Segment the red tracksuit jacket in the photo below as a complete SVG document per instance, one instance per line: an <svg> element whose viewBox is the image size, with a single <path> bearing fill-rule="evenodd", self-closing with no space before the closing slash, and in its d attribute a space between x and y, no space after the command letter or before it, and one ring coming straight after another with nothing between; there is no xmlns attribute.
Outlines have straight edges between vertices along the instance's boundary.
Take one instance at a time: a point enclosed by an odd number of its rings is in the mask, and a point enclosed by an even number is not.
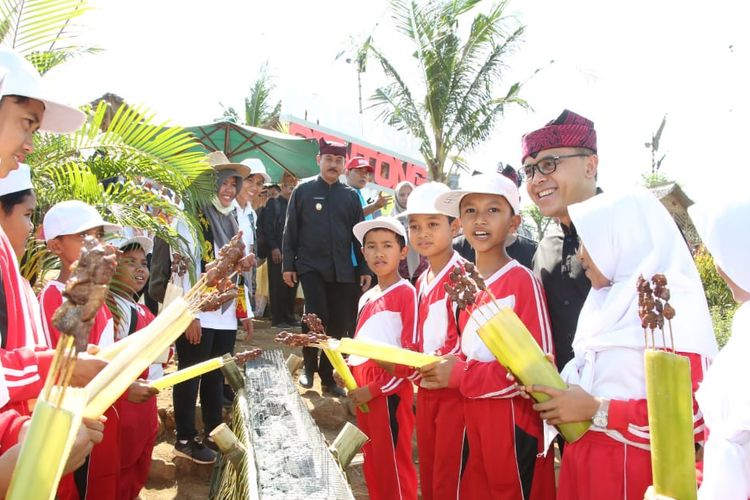
<svg viewBox="0 0 750 500"><path fill-rule="evenodd" d="M529 270L513 260L484 281L497 300L496 305L486 293L479 292L476 306L472 306L458 316L461 333L461 351L466 363L457 363L453 372L452 385L458 386L465 399L464 404L468 446L468 460L461 481L461 499L523 500L546 500L555 498L553 454L549 452L544 458L542 423L530 400L521 398L513 383L506 378L507 371L492 355L477 334L477 329L502 306L511 307L523 322L545 353L553 353L553 344L543 287Z"/></svg>
<svg viewBox="0 0 750 500"><path fill-rule="evenodd" d="M430 390L419 387L417 399L416 423L421 491L423 500L440 500L458 497L458 488L461 474L465 432L463 397L457 388ZM437 355L458 354L460 350L456 305L450 300L445 289L445 284L449 282L449 274L457 265L461 265L466 261L455 251L453 256L444 268L435 274L431 282L426 282L431 268L424 272L417 281L418 313L417 329L423 352Z"/></svg>
<svg viewBox="0 0 750 500"><path fill-rule="evenodd" d="M357 420L359 428L371 439L363 446L364 460L364 473L370 498L374 500L394 499L413 500L417 498L417 483L416 472L412 459L412 437L414 424L413 401L413 386L409 379L413 374L413 369L398 365L393 376L372 360L356 356L350 356L348 361L357 384L361 387L368 386L373 399L368 403L370 411L365 414L357 410ZM416 314L416 295L414 287L406 280L402 279L382 292L378 286L365 293L359 302L359 314L355 338L416 350L420 343L415 326Z"/></svg>
<svg viewBox="0 0 750 500"><path fill-rule="evenodd" d="M119 415L115 405L105 412L106 420L103 441L94 447L85 465L74 472L63 477L58 488L58 500L64 500L106 500L117 498L120 468L119 442ZM63 303L62 291L65 287L62 283L53 280L48 283L40 294L40 303L42 310L43 325L55 348L61 333L52 325L52 317L57 308ZM89 339L89 343L104 347L114 343L114 330L111 312L104 304L96 315Z"/></svg>
<svg viewBox="0 0 750 500"><path fill-rule="evenodd" d="M119 414L120 454L120 470L118 500L132 500L138 497L141 490L146 484L151 463L151 457L158 430L158 423L157 402L155 396L143 403L133 403L127 400L127 393L114 404ZM137 308L137 322L134 331L141 330L153 321L154 316L143 304L134 304ZM147 379L149 370L147 368L141 375L142 379Z"/></svg>

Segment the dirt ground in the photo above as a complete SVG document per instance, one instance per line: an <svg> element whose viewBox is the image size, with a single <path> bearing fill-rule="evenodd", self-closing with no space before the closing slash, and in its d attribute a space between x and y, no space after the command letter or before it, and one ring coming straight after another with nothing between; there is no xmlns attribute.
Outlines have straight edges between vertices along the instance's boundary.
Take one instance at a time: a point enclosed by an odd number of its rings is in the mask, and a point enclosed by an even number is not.
<svg viewBox="0 0 750 500"><path fill-rule="evenodd" d="M152 475L165 476L173 476L174 480L151 478L140 494L142 500L169 500L173 499L196 500L208 498L210 478L213 466L190 464L183 460L173 461L174 432L170 430L161 435L153 452ZM288 348L272 342L279 329L271 328L268 322L255 320L255 332L251 340L239 339L236 344L236 353L244 350L251 346L266 349L283 349L285 357L292 353L301 355L301 349ZM368 498L360 466L349 467L348 475L355 497L359 499ZM173 413L172 392L170 388L158 394L157 399L160 413ZM320 428L329 443L336 437L337 431ZM316 378L314 387L309 390L300 388L301 395L311 391L320 394L320 380ZM154 470L155 467L175 468L172 473L161 474ZM167 372L173 371L175 367L173 364L167 368ZM353 423L355 419L352 416L349 420Z"/></svg>

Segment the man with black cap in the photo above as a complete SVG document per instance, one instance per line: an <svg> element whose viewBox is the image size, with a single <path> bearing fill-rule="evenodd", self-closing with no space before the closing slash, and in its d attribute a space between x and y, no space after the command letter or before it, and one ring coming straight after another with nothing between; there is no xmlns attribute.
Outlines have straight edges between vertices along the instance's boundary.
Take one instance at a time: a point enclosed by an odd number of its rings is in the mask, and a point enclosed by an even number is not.
<svg viewBox="0 0 750 500"><path fill-rule="evenodd" d="M358 243L352 232L353 226L364 219L363 211L357 192L339 181L344 169L347 145L321 139L319 143L320 154L316 158L321 171L317 179L301 185L292 193L287 210L287 218L283 238L283 277L286 284L291 287L299 281L303 288L306 303L305 310L318 315L330 336L338 338L351 335L352 318L356 311L350 311L351 296L369 288L371 280ZM323 392L342 397L346 393L334 383L331 364L324 355L318 363L319 350L315 348L303 348L304 362L304 371L299 380L300 385L306 388L312 387L314 371L319 372ZM351 256L354 245L354 262Z"/></svg>
<svg viewBox="0 0 750 500"><path fill-rule="evenodd" d="M580 311L591 286L576 255L579 243L577 233L568 213L569 205L587 200L597 194L597 175L598 163L596 133L593 122L565 109L560 116L542 128L524 135L522 139L522 174L525 180L528 194L544 216L555 218L559 224L551 228L547 235L541 240L534 258L534 272L543 283L548 303L558 369L562 369L573 356L572 344Z"/></svg>

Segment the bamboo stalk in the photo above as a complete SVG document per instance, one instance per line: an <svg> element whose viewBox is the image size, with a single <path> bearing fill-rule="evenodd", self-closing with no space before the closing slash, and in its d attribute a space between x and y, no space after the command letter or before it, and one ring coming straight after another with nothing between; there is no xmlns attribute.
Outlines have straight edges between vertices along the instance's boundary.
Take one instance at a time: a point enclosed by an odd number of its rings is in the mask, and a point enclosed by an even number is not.
<svg viewBox="0 0 750 500"><path fill-rule="evenodd" d="M214 370L219 369L223 366L224 362L223 357L216 357L172 373L150 382L150 385L160 391L166 388L202 375Z"/></svg>
<svg viewBox="0 0 750 500"><path fill-rule="evenodd" d="M55 498L59 481L76 437L81 421L81 415L85 401L85 390L72 388L68 390L62 408L56 408L50 402L43 399L37 400L27 433L14 468L6 499L11 500L27 500L31 499L50 500ZM59 386L51 389L51 397L58 399Z"/></svg>
<svg viewBox="0 0 750 500"><path fill-rule="evenodd" d="M504 307L492 319L478 330L478 335L495 357L499 363L515 376L518 381L525 386L539 384L566 391L567 386L552 363L548 360L536 341L523 323L510 308ZM591 425L591 421L584 421L557 425L559 431L569 443L575 442L586 432ZM551 399L547 394L535 392L530 395L538 402L543 402Z"/></svg>
<svg viewBox="0 0 750 500"><path fill-rule="evenodd" d="M654 488L657 494L681 500L693 500L697 499L694 442L692 386L689 361L686 357L660 350L648 349L644 356L653 481Z"/></svg>
<svg viewBox="0 0 750 500"><path fill-rule="evenodd" d="M393 346L354 339L346 338L339 340L330 340L323 347L334 351L361 356L379 361L414 367L419 368L440 361L442 358L432 355L417 352L406 349Z"/></svg>
<svg viewBox="0 0 750 500"><path fill-rule="evenodd" d="M193 320L193 314L189 309L187 303L182 299L178 298L173 301L156 319L143 330L149 330L151 334L145 335L136 342L130 343L125 350L104 368L87 386L89 393L89 400L84 413L85 417L98 418L110 407L138 376L144 370L149 366L158 355L181 335Z"/></svg>
<svg viewBox="0 0 750 500"><path fill-rule="evenodd" d="M345 386L349 392L358 388L356 381L341 353L339 352L328 349L323 349L323 351L331 363L331 364L344 382ZM369 407L366 403L358 406L358 407L362 413L369 413Z"/></svg>
<svg viewBox="0 0 750 500"><path fill-rule="evenodd" d="M329 448L331 452L340 465L342 469L346 469L351 461L361 448L369 439L359 428L346 421L344 426L335 439Z"/></svg>

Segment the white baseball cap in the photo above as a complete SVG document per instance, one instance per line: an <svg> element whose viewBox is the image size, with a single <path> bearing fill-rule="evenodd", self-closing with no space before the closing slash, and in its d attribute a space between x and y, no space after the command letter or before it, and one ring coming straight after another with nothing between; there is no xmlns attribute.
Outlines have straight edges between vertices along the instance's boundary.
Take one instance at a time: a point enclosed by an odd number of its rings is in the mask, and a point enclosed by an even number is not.
<svg viewBox="0 0 750 500"><path fill-rule="evenodd" d="M42 228L45 241L49 241L59 236L77 234L97 227L102 226L105 231L112 232L118 231L123 228L116 224L105 222L101 216L95 208L79 200L68 200L57 204L50 208L48 212L44 216Z"/></svg>
<svg viewBox="0 0 750 500"><path fill-rule="evenodd" d="M483 174L470 177L464 184L466 185L462 189L440 194L435 201L435 208L439 212L452 217L459 217L460 213L460 203L463 197L470 194L486 194L502 196L507 200L513 210L514 214L519 214L520 206L520 197L518 189L514 183L506 177L500 174L492 173L494 174Z"/></svg>
<svg viewBox="0 0 750 500"><path fill-rule="evenodd" d="M417 214L442 214L442 212L438 211L435 206L436 199L439 195L450 192L450 188L445 184L438 182L430 182L418 186L412 191L407 200L406 210L397 215L398 218L403 218Z"/></svg>
<svg viewBox="0 0 750 500"><path fill-rule="evenodd" d="M86 118L85 114L78 109L61 103L53 99L52 94L47 88L42 78L30 62L14 51L6 47L0 47L0 97L12 95L25 97L40 101L45 105L45 111L40 124L40 130L64 134L74 132L82 126Z"/></svg>
<svg viewBox="0 0 750 500"><path fill-rule="evenodd" d="M270 183L272 180L268 174L263 163L260 159L254 158L248 158L240 162L250 168L250 173L247 177L254 175L261 175L264 179L265 183Z"/></svg>
<svg viewBox="0 0 750 500"><path fill-rule="evenodd" d="M141 247L146 255L152 253L153 249L153 240L145 236L137 235L138 236L124 237L119 236L109 240L106 242L120 249L122 249L128 246L135 244Z"/></svg>
<svg viewBox="0 0 750 500"><path fill-rule="evenodd" d="M13 193L34 188L31 179L31 173L30 168L27 164L19 163L18 169L13 170L4 178L0 178L0 196L4 196Z"/></svg>
<svg viewBox="0 0 750 500"><path fill-rule="evenodd" d="M383 216L372 220L368 220L357 223L353 228L353 232L356 238L359 240L360 244L364 245L364 237L366 233L374 229L386 229L392 231L402 236L406 241L407 237L405 229L402 223L396 218L388 216Z"/></svg>

